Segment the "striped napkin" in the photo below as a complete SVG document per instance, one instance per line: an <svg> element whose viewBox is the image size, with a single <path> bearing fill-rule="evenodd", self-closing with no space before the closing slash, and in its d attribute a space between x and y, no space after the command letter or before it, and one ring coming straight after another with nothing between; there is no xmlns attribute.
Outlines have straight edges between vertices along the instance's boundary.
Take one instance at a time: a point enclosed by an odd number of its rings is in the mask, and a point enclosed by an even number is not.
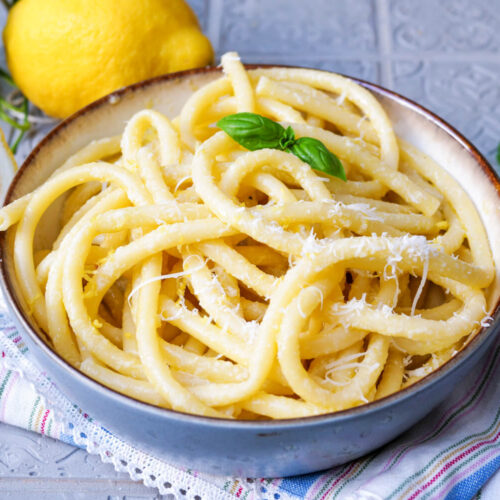
<svg viewBox="0 0 500 500"><path fill-rule="evenodd" d="M159 490L163 494L171 493L177 496L195 500L228 499L257 500L287 500L301 498L312 500L338 499L347 500L481 499L496 500L500 497L500 473L495 474L500 465L500 381L500 339L467 380L450 395L446 402L410 431L383 448L361 459L323 472L282 479L254 479L211 476L171 465L143 453L112 435L63 395L52 381L34 365L21 335L4 310L0 313L0 421L44 434L99 454L104 461L112 462L118 470L128 472L131 477Z"/></svg>

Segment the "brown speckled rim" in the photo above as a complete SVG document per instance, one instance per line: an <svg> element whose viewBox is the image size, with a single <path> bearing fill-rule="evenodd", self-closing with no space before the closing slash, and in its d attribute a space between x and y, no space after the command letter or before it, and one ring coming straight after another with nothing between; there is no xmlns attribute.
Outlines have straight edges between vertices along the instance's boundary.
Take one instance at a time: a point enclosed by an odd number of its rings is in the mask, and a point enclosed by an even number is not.
<svg viewBox="0 0 500 500"><path fill-rule="evenodd" d="M489 327L482 328L462 350L436 370L411 386L384 398L356 407L324 415L287 419L256 421L244 421L195 415L162 408L142 402L117 392L92 379L69 364L47 345L37 334L26 319L19 302L13 291L12 283L5 267L3 259L0 260L0 284L12 310L34 344L54 363L79 379L91 390L98 390L108 397L121 403L139 408L148 413L168 419L181 420L218 427L256 429L263 432L267 429L274 431L311 426L338 423L348 419L364 416L386 409L427 389L456 369L476 352L487 337L497 335L500 330L500 298L492 311L493 321ZM120 89L91 103L61 122L48 133L31 152L13 179L5 197L5 204L10 202L19 179L26 173L39 153L69 125L77 120L85 119L85 116L97 109L110 104L110 97L119 98L169 80L174 80L205 73L221 72L221 67L204 67L155 77ZM457 130L435 114L413 101L380 86L360 79L348 77L355 82L417 113L443 130L466 150L494 186L500 202L500 180L499 176L477 149ZM246 69L271 68L288 68L292 66L261 64L246 64ZM6 244L5 232L0 237L0 259Z"/></svg>

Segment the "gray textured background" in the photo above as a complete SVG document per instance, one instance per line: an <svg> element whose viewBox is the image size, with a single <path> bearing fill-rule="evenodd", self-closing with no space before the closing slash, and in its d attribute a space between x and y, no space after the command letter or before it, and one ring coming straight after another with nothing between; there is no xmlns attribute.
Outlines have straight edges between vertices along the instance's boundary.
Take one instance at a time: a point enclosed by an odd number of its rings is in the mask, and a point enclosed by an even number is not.
<svg viewBox="0 0 500 500"><path fill-rule="evenodd" d="M474 143L493 164L500 134L500 0L190 0L205 32L211 39L218 57L226 51L237 50L245 62L281 63L327 69L379 83L416 101L442 116ZM161 498L156 492L130 480L125 474L116 473L110 464L102 464L98 458L59 442L23 430L0 424L0 498L45 499L146 499ZM21 155L26 154L34 139L25 143Z"/></svg>

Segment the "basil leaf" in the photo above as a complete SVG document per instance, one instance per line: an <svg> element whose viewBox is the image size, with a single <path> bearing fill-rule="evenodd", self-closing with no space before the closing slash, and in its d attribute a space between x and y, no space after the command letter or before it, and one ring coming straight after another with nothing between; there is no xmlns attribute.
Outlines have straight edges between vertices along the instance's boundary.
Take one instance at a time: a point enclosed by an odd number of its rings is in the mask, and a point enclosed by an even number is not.
<svg viewBox="0 0 500 500"><path fill-rule="evenodd" d="M326 148L322 142L314 138L306 137L296 140L294 131L291 126L285 128L278 123L255 113L243 112L226 116L218 121L216 125L224 131L234 140L242 146L251 151L268 148L286 151L293 154L310 165L313 169L321 171L346 181L346 175L342 164L338 158Z"/></svg>
<svg viewBox="0 0 500 500"><path fill-rule="evenodd" d="M288 126L279 142L279 148L284 151L285 151L289 148L296 142L295 135L295 134L291 126Z"/></svg>
<svg viewBox="0 0 500 500"><path fill-rule="evenodd" d="M338 157L329 151L322 142L316 139L308 137L304 137L297 140L288 150L303 161L309 164L314 169L339 178L345 181L347 180L344 168Z"/></svg>
<svg viewBox="0 0 500 500"><path fill-rule="evenodd" d="M289 137L289 133L279 124L267 118L257 114L247 112L243 112L226 116L218 121L216 125L228 134L235 141L247 149L252 151L266 148L281 149L280 142L285 136Z"/></svg>
<svg viewBox="0 0 500 500"><path fill-rule="evenodd" d="M500 167L500 142L497 147L496 158L497 163Z"/></svg>

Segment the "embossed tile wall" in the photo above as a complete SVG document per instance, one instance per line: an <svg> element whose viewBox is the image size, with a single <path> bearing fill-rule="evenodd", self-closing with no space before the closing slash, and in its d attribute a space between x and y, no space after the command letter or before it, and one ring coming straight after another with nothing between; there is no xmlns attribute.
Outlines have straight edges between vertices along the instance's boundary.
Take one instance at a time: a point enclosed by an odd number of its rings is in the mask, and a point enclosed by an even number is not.
<svg viewBox="0 0 500 500"><path fill-rule="evenodd" d="M329 56L340 52L339 48L355 52L376 52L376 25L375 6L373 0L349 0L297 2L286 0L259 0L245 1L223 0L223 14L220 25L221 31L218 50L222 51L229 50L236 50L251 54L280 55L287 57L295 53L303 57Z"/></svg>
<svg viewBox="0 0 500 500"><path fill-rule="evenodd" d="M476 52L481 58L485 53L500 54L500 34L498 27L500 20L500 3L492 0L417 0L390 0L391 35L395 52L399 54L426 53L433 56L443 53L457 57Z"/></svg>
<svg viewBox="0 0 500 500"><path fill-rule="evenodd" d="M443 1L425 0L390 0L390 24L392 55L393 89L419 102L437 113L456 127L468 138L494 163L496 148L500 139L500 29L500 0L447 0Z"/></svg>
<svg viewBox="0 0 500 500"><path fill-rule="evenodd" d="M427 60L405 61L397 61L393 62L394 80L394 87L397 91L414 99L443 117L457 128L481 150L494 165L496 148L500 140L500 56L498 61L431 61Z"/></svg>

